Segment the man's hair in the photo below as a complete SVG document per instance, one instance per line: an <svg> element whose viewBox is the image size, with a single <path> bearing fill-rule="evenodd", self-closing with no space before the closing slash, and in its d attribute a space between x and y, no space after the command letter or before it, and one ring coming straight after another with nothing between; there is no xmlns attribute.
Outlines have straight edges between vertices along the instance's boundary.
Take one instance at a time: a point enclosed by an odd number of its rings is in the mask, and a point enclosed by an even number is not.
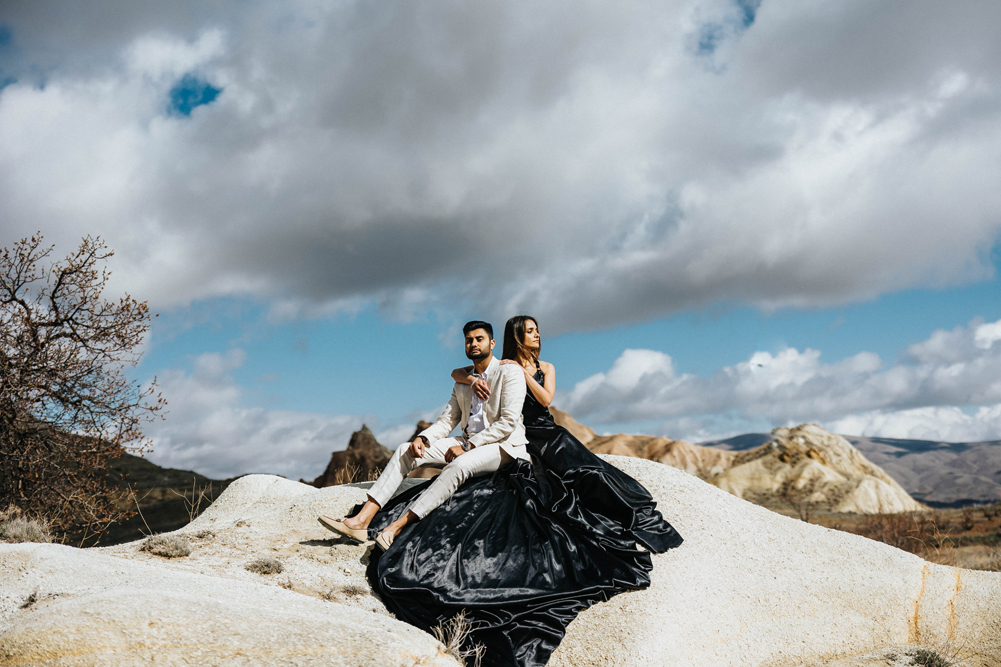
<svg viewBox="0 0 1001 667"><path fill-rule="evenodd" d="M463 328L463 336L467 335L472 331L479 329L483 329L487 332L490 339L493 340L494 336L491 324L485 321L473 320L465 324Z"/></svg>

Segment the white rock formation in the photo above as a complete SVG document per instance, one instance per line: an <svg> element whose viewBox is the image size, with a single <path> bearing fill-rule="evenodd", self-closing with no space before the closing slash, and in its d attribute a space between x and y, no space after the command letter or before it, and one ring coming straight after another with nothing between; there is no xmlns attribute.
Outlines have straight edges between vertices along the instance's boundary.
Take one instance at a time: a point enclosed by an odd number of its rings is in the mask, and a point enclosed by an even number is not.
<svg viewBox="0 0 1001 667"><path fill-rule="evenodd" d="M926 509L880 468L870 462L846 440L813 424L804 424L791 429L783 428L774 430L775 440L760 447L738 454L724 472L707 480L720 488L739 497L766 504L776 498L784 484L790 484L793 488L805 491L814 503L832 511L866 513L892 513Z"/></svg>
<svg viewBox="0 0 1001 667"><path fill-rule="evenodd" d="M364 580L364 567L370 546L352 546L334 538L315 521L318 514L340 515L365 496L357 487L314 488L274 477L255 475L238 480L195 522L176 533L191 540L191 556L168 560L139 551L137 543L84 551L57 545L0 545L0 665L394 665L455 665L431 637L389 617ZM623 594L580 613L551 661L552 667L631 666L649 665L714 667L836 664L840 667L874 664L865 654L908 643L961 646L989 657L1001 657L1001 574L960 570L936 565L874 541L789 519L751 504L671 467L635 458L609 457L610 461L644 483L686 540L682 547L654 557L653 587ZM282 574L263 576L245 571L244 564L263 555L276 557L286 566Z"/></svg>

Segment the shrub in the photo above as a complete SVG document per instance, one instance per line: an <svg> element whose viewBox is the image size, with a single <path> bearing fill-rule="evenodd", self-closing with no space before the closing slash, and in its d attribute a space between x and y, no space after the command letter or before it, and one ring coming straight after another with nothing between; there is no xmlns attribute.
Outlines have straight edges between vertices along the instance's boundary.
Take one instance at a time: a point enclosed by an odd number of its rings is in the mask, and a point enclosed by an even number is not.
<svg viewBox="0 0 1001 667"><path fill-rule="evenodd" d="M280 574L284 570L284 566L278 559L271 557L264 557L253 560L245 566L246 570L262 575Z"/></svg>
<svg viewBox="0 0 1001 667"><path fill-rule="evenodd" d="M156 555L168 558L186 557L192 552L189 543L181 537L174 535L151 535L144 540L140 546L140 550L149 552Z"/></svg>
<svg viewBox="0 0 1001 667"><path fill-rule="evenodd" d="M433 633L436 639L444 645L446 654L452 657L462 664L467 664L471 658L475 667L480 666L486 647L477 643L471 644L467 647L469 636L473 629L472 625L466 618L466 613L464 609L447 621L443 621L433 628Z"/></svg>
<svg viewBox="0 0 1001 667"><path fill-rule="evenodd" d="M923 648L919 648L907 654L912 658L912 664L921 667L949 667L953 664L947 660L941 655L935 651Z"/></svg>
<svg viewBox="0 0 1001 667"><path fill-rule="evenodd" d="M339 588L332 588L321 597L328 601L332 601L355 598L365 595L369 592L366 588L354 584L350 584Z"/></svg>
<svg viewBox="0 0 1001 667"><path fill-rule="evenodd" d="M26 542L47 543L52 542L47 526L40 522L22 517L17 517L0 521L0 540L7 542L22 543Z"/></svg>

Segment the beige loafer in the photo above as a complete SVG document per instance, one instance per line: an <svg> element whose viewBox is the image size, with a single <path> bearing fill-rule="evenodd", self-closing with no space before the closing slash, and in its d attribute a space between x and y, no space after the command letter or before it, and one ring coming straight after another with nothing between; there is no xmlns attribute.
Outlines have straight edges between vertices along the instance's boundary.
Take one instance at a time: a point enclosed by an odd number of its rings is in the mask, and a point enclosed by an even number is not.
<svg viewBox="0 0 1001 667"><path fill-rule="evenodd" d="M327 529L360 543L368 541L368 533L367 529L354 529L347 526L343 521L324 516L319 516L318 521Z"/></svg>
<svg viewBox="0 0 1001 667"><path fill-rule="evenodd" d="M395 537L393 533L389 531L383 531L375 538L375 542L379 549L383 552L387 551L392 544Z"/></svg>

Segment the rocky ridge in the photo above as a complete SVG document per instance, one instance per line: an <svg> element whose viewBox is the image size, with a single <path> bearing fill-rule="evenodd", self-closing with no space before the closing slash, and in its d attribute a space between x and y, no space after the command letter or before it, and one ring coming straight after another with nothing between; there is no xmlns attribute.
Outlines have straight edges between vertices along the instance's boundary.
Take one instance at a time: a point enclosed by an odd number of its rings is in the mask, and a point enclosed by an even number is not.
<svg viewBox="0 0 1001 667"><path fill-rule="evenodd" d="M375 478L385 467L392 456L392 452L378 442L370 429L364 423L360 430L353 432L347 446L344 450L333 452L325 471L311 482L300 480L317 488L355 482L369 481Z"/></svg>
<svg viewBox="0 0 1001 667"><path fill-rule="evenodd" d="M923 506L912 498L902 486L864 456L843 437L833 434L813 424L804 424L791 429L781 428L773 431L770 441L745 451L733 451L697 445L684 441L661 437L623 434L600 436L561 410L551 408L555 420L595 453L638 457L663 463L690 473L734 495L768 507L784 506L793 503L805 503L816 509L839 512L890 513L922 510Z"/></svg>

